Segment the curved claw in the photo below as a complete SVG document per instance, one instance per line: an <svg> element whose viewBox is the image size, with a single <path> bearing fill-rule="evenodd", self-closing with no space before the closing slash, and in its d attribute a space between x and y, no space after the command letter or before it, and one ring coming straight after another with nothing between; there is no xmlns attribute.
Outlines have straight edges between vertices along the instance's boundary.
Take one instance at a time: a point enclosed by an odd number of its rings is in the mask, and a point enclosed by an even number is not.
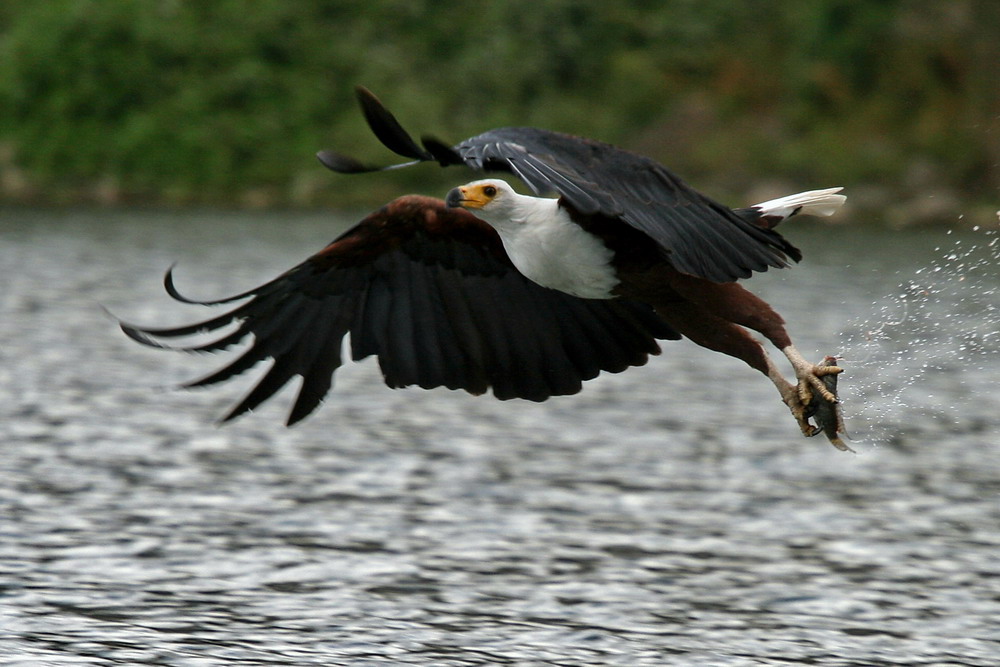
<svg viewBox="0 0 1000 667"><path fill-rule="evenodd" d="M813 389L825 400L831 403L837 403L838 399L836 395L827 385L822 378L829 375L835 375L843 372L843 368L833 365L818 365L811 365L805 370L796 367L796 374L798 378L798 385L799 397L803 404L808 405L813 401Z"/></svg>

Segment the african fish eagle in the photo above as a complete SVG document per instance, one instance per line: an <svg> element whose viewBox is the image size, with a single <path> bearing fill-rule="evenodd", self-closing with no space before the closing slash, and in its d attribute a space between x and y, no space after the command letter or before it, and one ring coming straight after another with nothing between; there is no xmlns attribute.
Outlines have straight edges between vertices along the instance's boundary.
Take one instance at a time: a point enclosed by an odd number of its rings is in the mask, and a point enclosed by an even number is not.
<svg viewBox="0 0 1000 667"><path fill-rule="evenodd" d="M686 339L743 360L772 380L806 436L821 430L807 421L821 400L837 408L837 398L822 377L842 371L838 366L811 364L795 349L778 312L735 281L801 259L801 253L773 229L780 222L799 213L829 216L846 201L839 188L804 192L737 210L722 206L694 190L654 160L600 142L535 128L497 128L450 147L429 137L419 146L376 97L361 87L357 93L370 128L388 148L414 160L399 165L373 166L328 150L317 155L325 166L341 173L364 173L431 161L515 174L538 194L553 192L557 198L522 195L498 177L478 180L449 191L446 201L415 195L402 196L375 211L315 255L265 285L223 300L197 302L179 294L168 271L164 285L174 299L206 305L245 302L206 321L178 327L150 328L121 323L125 334L149 346L168 347L166 340L225 329L220 338L177 348L207 352L222 349L251 337L253 342L235 361L190 386L221 382L271 358L271 368L224 420L254 409L298 374L303 381L288 418L289 425L310 414L328 393L334 373L342 363L341 343L348 332L353 360L376 355L387 386L449 387L479 394L491 389L497 398L542 399L579 392L583 380L643 364L660 350L657 340ZM796 374L797 384L789 383L749 329L757 331L784 353Z"/></svg>

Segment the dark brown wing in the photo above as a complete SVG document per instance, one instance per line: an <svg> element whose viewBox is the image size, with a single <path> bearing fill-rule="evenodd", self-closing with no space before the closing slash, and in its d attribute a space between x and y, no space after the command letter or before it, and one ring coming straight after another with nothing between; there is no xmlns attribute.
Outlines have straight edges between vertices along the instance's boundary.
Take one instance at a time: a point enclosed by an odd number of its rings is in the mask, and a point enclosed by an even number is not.
<svg viewBox="0 0 1000 667"><path fill-rule="evenodd" d="M273 365L243 400L223 419L230 419L254 408L298 375L304 380L287 421L290 425L311 413L329 391L334 373L342 364L342 340L349 332L351 356L355 361L375 354L388 386L446 387L481 394L491 388L498 399L521 398L537 401L580 391L582 382L604 371L617 372L647 362L648 355L660 353L656 339L676 339L680 337L646 305L626 300L585 300L536 285L512 266L494 229L463 209L447 208L443 200L407 195L380 208L313 257L268 283L244 293L216 301L191 301L178 293L168 272L165 287L173 299L208 305L247 301L219 316L190 325L168 328L145 328L122 323L123 331L138 342L157 347L170 347L162 341L225 330L216 340L171 349L215 352L252 337L252 345L227 366L187 386L209 385L233 377L270 358Z"/></svg>
<svg viewBox="0 0 1000 667"><path fill-rule="evenodd" d="M463 163L477 170L509 172L519 177L537 193L558 192L565 205L586 216L600 215L626 224L648 235L679 271L718 282L728 282L751 276L752 272L787 266L789 258L798 262L802 253L775 231L749 222L745 217L699 193L656 161L602 142L532 127L510 127L494 129L451 146L426 137L421 148L373 94L359 87L358 96L364 115L374 133L389 149L415 161L388 168L435 160L444 166ZM336 172L357 173L382 169L327 150L318 155L323 164Z"/></svg>

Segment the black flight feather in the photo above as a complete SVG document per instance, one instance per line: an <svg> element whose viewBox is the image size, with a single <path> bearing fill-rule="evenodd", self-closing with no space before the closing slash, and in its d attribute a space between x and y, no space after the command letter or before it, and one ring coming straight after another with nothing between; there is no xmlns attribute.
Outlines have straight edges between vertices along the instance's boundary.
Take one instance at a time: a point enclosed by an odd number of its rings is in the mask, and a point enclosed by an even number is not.
<svg viewBox="0 0 1000 667"><path fill-rule="evenodd" d="M604 371L617 372L645 362L660 351L657 341L681 337L647 305L626 299L587 300L539 286L523 276L512 266L494 229L465 210L449 208L440 200L412 195L397 199L376 211L307 260L264 285L227 298L200 302L180 294L170 271L165 278L165 288L174 299L190 304L221 305L242 301L224 313L199 322L175 327L144 327L122 323L121 328L133 339L148 346L189 351L214 351L250 341L231 362L186 386L205 386L231 379L270 359L270 366L225 417L226 421L255 408L297 376L303 378L286 423L296 423L316 409L331 388L335 372L343 363L341 349L345 335L350 335L352 360L376 356L387 386L447 387L480 394L491 388L498 399L521 398L536 401L579 391L583 382ZM216 334L215 338L185 346L170 346L166 341Z"/></svg>

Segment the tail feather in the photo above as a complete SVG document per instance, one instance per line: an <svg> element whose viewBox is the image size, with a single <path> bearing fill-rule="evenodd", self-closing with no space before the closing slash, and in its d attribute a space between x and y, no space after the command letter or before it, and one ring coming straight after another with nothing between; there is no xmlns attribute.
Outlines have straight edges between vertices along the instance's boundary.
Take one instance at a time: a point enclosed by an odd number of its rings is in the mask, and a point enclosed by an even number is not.
<svg viewBox="0 0 1000 667"><path fill-rule="evenodd" d="M846 196L838 193L844 188L832 188L802 192L763 202L747 208L735 209L735 213L746 220L763 227L772 228L784 220L800 213L824 217L833 215L846 202Z"/></svg>
<svg viewBox="0 0 1000 667"><path fill-rule="evenodd" d="M807 191L771 200L754 205L753 208L758 210L761 216L787 218L800 213L819 216L831 216L846 202L846 195L838 194L843 188L841 187L827 189Z"/></svg>

